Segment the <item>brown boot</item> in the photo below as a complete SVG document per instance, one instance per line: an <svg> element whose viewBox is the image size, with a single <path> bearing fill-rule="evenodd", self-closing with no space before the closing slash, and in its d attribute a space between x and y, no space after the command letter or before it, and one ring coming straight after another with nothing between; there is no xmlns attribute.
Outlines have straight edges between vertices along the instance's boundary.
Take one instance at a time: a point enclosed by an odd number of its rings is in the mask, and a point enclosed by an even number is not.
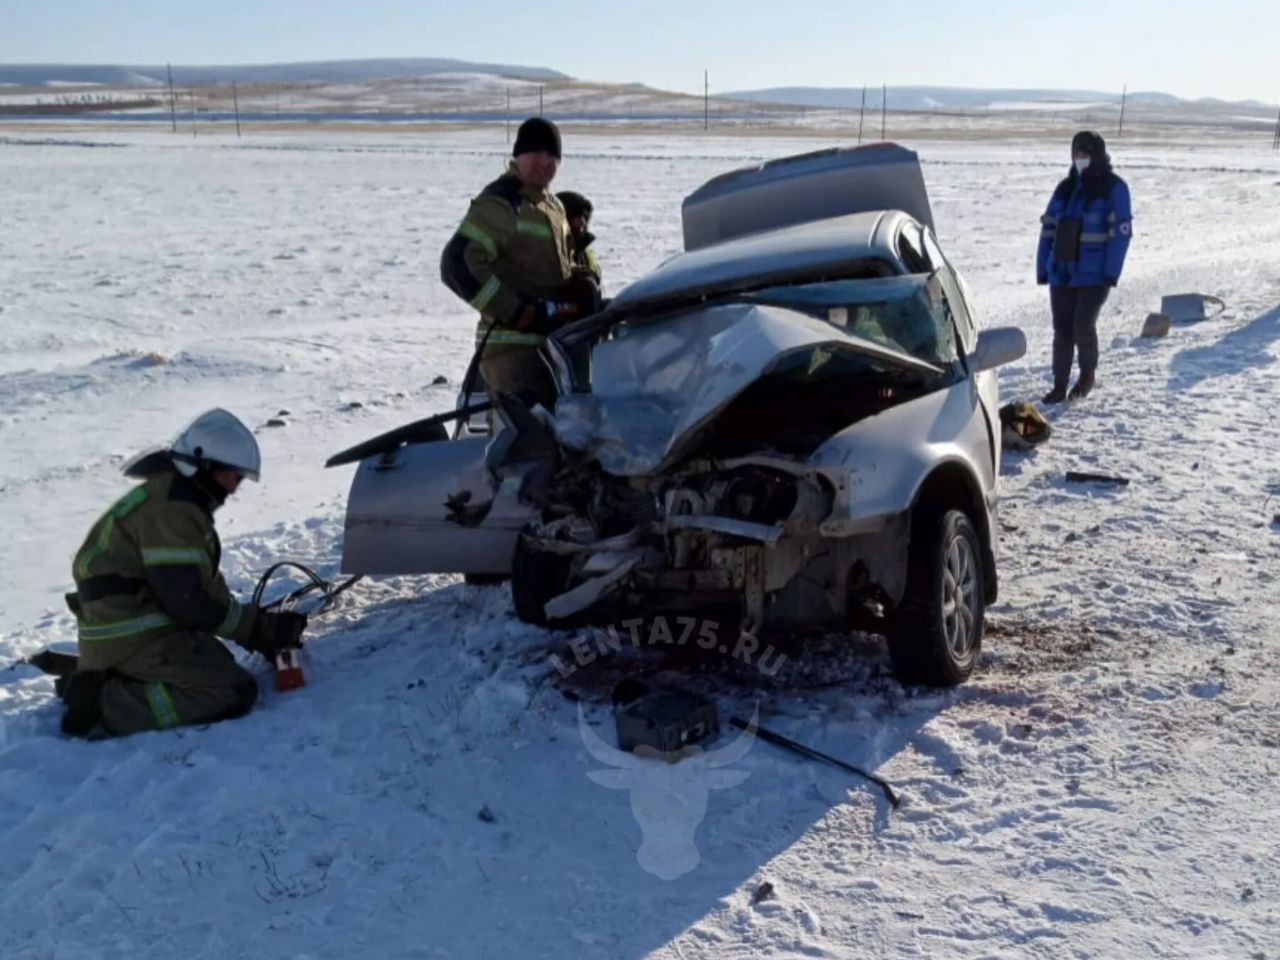
<svg viewBox="0 0 1280 960"><path fill-rule="evenodd" d="M1086 398L1092 391L1095 385L1095 375L1093 371L1082 371L1075 385L1071 390L1069 395L1069 399L1073 400Z"/></svg>

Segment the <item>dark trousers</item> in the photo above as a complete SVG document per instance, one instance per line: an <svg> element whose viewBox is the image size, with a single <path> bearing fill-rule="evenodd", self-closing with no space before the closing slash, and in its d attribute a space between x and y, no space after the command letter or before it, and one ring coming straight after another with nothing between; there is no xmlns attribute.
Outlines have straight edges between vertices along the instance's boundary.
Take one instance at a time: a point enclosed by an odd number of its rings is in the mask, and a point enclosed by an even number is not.
<svg viewBox="0 0 1280 960"><path fill-rule="evenodd" d="M1089 286L1085 287L1051 286L1050 291L1051 311L1054 331L1052 364L1055 387L1066 390L1077 348L1081 374L1092 374L1096 370L1099 355L1097 333L1097 323L1100 312L1110 292L1110 286Z"/></svg>
<svg viewBox="0 0 1280 960"><path fill-rule="evenodd" d="M216 638L206 634L175 634L147 644L135 655L108 673L101 692L100 708L102 725L116 736L183 725L210 723L242 716L250 711L256 702L258 689L255 677L239 666L230 651Z"/></svg>
<svg viewBox="0 0 1280 960"><path fill-rule="evenodd" d="M487 344L480 362L480 370L491 400L499 393L512 394L525 401L527 406L538 402L550 411L554 410L557 397L557 390L551 373L536 347Z"/></svg>

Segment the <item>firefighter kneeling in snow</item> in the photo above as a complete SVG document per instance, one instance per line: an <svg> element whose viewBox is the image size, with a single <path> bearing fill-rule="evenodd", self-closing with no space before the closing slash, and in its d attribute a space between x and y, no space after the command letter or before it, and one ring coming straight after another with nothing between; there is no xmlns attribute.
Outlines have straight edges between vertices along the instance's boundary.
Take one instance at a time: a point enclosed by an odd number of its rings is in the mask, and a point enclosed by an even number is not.
<svg viewBox="0 0 1280 960"><path fill-rule="evenodd" d="M254 676L238 665L218 636L272 659L282 650L298 647L307 618L296 612L267 612L239 602L231 595L219 570L221 550L212 515L245 478L259 480L260 455L256 439L243 423L225 410L215 409L202 414L184 430L170 448L145 452L125 467L125 475L145 480L119 500L96 522L74 560L75 591L66 598L78 622L79 656L75 671L57 682L67 708L62 725L64 733L85 737L99 728L112 736L241 717L253 708L259 691Z"/></svg>

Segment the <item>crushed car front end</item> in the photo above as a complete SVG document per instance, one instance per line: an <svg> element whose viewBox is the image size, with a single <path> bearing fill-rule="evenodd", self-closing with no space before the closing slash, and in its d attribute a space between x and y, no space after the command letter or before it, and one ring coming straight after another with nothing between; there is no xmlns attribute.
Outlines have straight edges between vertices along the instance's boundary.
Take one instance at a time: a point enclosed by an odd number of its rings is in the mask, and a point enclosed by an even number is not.
<svg viewBox="0 0 1280 960"><path fill-rule="evenodd" d="M900 516L858 516L849 464L830 457L824 446L844 429L957 383L962 375L952 362L940 362L936 319L930 311L930 277L914 276L800 284L736 294L717 303L618 320L591 349L592 391L565 394L552 417L524 429L547 431L543 442L523 445L555 457L555 467L524 489L540 506L516 550L514 590L520 615L535 622L558 622L589 613L612 615L621 610L731 610L748 633L777 626L822 631L847 625L851 603L858 603L859 572L896 567L859 554L904 556L906 530ZM900 336L919 338L921 325L933 339L923 360L886 337L871 337L889 317L919 321L897 324ZM829 321L833 314L855 323L844 330Z"/></svg>

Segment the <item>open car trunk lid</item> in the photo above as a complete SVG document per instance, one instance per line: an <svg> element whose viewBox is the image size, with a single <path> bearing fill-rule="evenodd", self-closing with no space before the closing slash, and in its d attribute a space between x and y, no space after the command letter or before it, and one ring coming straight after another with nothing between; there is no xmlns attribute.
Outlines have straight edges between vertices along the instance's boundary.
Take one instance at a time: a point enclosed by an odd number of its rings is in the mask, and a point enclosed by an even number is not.
<svg viewBox="0 0 1280 960"><path fill-rule="evenodd" d="M895 144L882 143L850 148L835 148L767 162L714 177L687 197L681 205L685 251L691 251L750 234L844 215L879 210L902 210L929 228L934 224L917 153Z"/></svg>

